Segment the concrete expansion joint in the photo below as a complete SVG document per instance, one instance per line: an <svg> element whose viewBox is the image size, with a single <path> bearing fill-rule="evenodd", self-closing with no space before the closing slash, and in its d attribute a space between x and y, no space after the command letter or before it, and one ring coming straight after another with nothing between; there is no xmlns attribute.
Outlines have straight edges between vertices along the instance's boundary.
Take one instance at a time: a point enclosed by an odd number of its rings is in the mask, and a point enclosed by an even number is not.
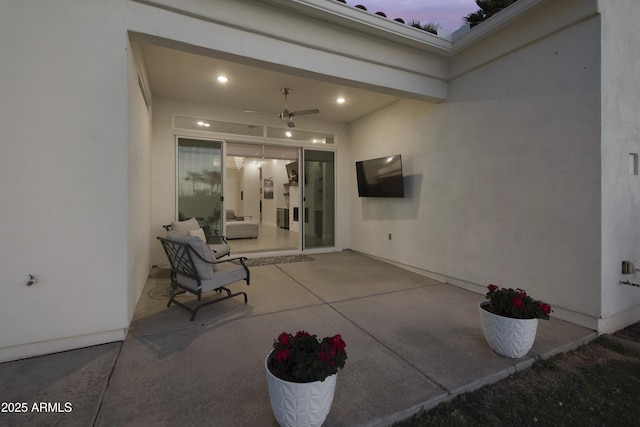
<svg viewBox="0 0 640 427"><path fill-rule="evenodd" d="M102 407L109 389L115 370L120 358L123 349L124 341L121 341L118 350L117 354L114 358L113 362L110 368L109 374L102 391L100 396L98 408L96 410L92 425L96 425L102 409Z"/></svg>

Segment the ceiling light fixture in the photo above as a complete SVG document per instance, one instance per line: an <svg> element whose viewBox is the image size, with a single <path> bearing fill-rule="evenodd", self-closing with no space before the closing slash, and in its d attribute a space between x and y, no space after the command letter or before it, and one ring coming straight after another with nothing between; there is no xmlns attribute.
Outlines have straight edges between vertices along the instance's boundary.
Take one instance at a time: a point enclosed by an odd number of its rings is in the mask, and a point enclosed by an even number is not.
<svg viewBox="0 0 640 427"><path fill-rule="evenodd" d="M346 99L344 97L340 97L336 99L336 101L338 104L342 104L346 102Z"/></svg>
<svg viewBox="0 0 640 427"><path fill-rule="evenodd" d="M286 133L285 131L285 136L290 137L288 138L292 137L292 133L291 131L287 131Z"/></svg>
<svg viewBox="0 0 640 427"><path fill-rule="evenodd" d="M197 124L198 126L205 127L210 127L210 124L206 122L202 121L198 121Z"/></svg>
<svg viewBox="0 0 640 427"><path fill-rule="evenodd" d="M218 77L217 75L217 80L219 83L223 83L223 84L228 82L229 78L223 75L219 75Z"/></svg>

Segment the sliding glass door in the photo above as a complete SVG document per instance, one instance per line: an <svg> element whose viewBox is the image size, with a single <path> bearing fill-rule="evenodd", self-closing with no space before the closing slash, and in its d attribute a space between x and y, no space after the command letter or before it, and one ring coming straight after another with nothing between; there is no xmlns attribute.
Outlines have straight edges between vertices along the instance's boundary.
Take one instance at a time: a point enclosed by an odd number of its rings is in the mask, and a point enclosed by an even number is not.
<svg viewBox="0 0 640 427"><path fill-rule="evenodd" d="M223 161L223 142L219 141L178 138L177 173L177 218L183 220L195 217L202 227L209 241L211 236L222 235L223 189L223 175L222 171Z"/></svg>
<svg viewBox="0 0 640 427"><path fill-rule="evenodd" d="M309 150L303 149L304 165L303 212L304 224L303 247L306 249L335 246L335 153L331 151Z"/></svg>
<svg viewBox="0 0 640 427"><path fill-rule="evenodd" d="M183 220L195 217L205 232L208 241L216 241L215 237L224 234L225 209L231 209L245 221L254 222L260 225L258 238L232 240L232 245L236 245L235 252L246 252L295 249L299 238L302 242L302 249L326 248L335 246L335 152L329 151L302 149L301 161L296 161L298 149L289 147L261 146L258 154L254 153L254 144L231 143L232 158L231 187L225 188L223 181L229 172L225 165L226 146L223 141L179 137L177 143L177 218ZM225 190L229 192L229 205L224 202ZM257 208L260 201L262 209Z"/></svg>

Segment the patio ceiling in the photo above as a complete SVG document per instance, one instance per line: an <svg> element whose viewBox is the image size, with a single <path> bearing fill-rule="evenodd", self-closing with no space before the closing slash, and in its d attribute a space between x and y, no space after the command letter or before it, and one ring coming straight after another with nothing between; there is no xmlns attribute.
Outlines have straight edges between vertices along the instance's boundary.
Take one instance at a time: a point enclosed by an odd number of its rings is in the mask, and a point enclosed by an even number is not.
<svg viewBox="0 0 640 427"><path fill-rule="evenodd" d="M142 42L142 48L151 91L153 95L207 104L220 105L242 111L243 117L238 117L238 121L249 122L255 120L256 113L243 112L246 110L262 112L274 115L274 123L279 123L275 115L283 109L284 99L279 89L287 87L293 91L288 100L288 106L290 111L318 108L321 113L309 117L332 122L349 123L396 101L398 97L294 75L229 61L210 56L205 56ZM217 82L216 77L221 74L227 76L230 80L224 85ZM337 97L344 97L346 101L343 105L336 102Z"/></svg>

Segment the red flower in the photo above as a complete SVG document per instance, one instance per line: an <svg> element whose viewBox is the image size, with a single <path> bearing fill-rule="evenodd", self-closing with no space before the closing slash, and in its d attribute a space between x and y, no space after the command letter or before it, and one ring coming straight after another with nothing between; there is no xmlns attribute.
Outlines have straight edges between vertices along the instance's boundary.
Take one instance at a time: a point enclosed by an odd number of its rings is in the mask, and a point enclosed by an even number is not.
<svg viewBox="0 0 640 427"><path fill-rule="evenodd" d="M299 331L294 334L281 333L273 343L273 352L268 367L273 374L288 381L305 382L322 381L344 367L347 356L345 349L346 345L340 334L330 337L325 337L321 340L305 331Z"/></svg>
<svg viewBox="0 0 640 427"><path fill-rule="evenodd" d="M288 349L284 349L282 350L276 350L276 360L281 363L283 363L289 358L290 354L290 350Z"/></svg>
<svg viewBox="0 0 640 427"><path fill-rule="evenodd" d="M521 296L519 295L518 295L513 298L512 303L515 308L520 308L523 306L524 302Z"/></svg>
<svg viewBox="0 0 640 427"><path fill-rule="evenodd" d="M533 299L522 289L501 288L492 284L487 285L488 291L485 296L489 301L489 307L488 311L502 316L521 319L538 318L548 320L551 311L551 306L542 301Z"/></svg>
<svg viewBox="0 0 640 427"><path fill-rule="evenodd" d="M289 334L288 334L284 332L280 334L278 338L278 342L283 345L289 345Z"/></svg>
<svg viewBox="0 0 640 427"><path fill-rule="evenodd" d="M342 338L340 334L338 334L331 338L330 339L330 344L333 350L337 352L341 352L345 350L346 345Z"/></svg>

